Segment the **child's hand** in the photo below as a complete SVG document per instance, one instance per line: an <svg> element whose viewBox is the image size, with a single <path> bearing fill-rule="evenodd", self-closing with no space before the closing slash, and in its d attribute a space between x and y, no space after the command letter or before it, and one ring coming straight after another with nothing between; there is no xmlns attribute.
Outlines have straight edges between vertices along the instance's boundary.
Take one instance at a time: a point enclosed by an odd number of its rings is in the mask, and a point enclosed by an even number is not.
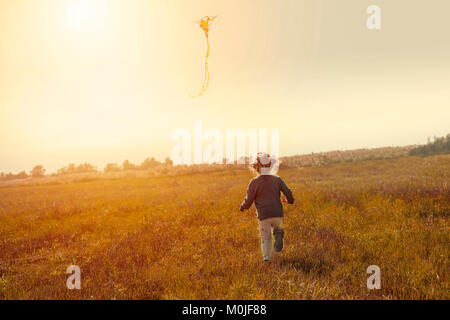
<svg viewBox="0 0 450 320"><path fill-rule="evenodd" d="M283 203L287 204L288 202L285 196L283 195L282 194L282 199Z"/></svg>

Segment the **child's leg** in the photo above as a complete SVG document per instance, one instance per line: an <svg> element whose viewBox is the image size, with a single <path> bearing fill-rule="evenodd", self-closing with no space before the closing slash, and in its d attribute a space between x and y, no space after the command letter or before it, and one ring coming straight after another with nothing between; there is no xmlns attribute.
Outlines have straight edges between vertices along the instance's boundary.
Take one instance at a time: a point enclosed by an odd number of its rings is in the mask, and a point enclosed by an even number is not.
<svg viewBox="0 0 450 320"><path fill-rule="evenodd" d="M274 230L278 228L282 229L281 228L281 226L283 219L282 217L277 217L275 218L271 218L269 219L271 224L271 226L273 229Z"/></svg>
<svg viewBox="0 0 450 320"><path fill-rule="evenodd" d="M275 241L274 246L275 251L280 252L283 248L283 243L284 231L281 227L282 219L281 217L279 218L273 218L272 223L273 233L275 237Z"/></svg>
<svg viewBox="0 0 450 320"><path fill-rule="evenodd" d="M266 220L261 220L263 221L259 221L259 228L261 236L261 244L263 257L265 261L266 261L270 260L271 254L272 232L272 227L270 222Z"/></svg>

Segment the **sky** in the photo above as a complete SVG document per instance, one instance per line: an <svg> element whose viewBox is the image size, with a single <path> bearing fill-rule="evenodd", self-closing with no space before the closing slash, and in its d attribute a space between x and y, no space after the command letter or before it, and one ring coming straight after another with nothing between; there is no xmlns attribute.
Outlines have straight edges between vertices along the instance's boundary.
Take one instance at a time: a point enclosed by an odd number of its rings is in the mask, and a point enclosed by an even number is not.
<svg viewBox="0 0 450 320"><path fill-rule="evenodd" d="M426 143L428 137L445 135L450 132L450 40L448 36L450 4L447 0L416 1L406 0L281 0L215 1L133 0L5 0L0 2L0 172L29 171L36 164L43 165L50 173L70 163L91 163L102 169L108 162L121 163L126 159L136 164L151 156L161 160L170 155L175 143L170 137L178 128L193 131L195 121L201 120L204 128L227 129L278 129L280 133L280 156L326 151ZM217 16L209 31L211 54L209 58L210 84L204 95L192 99L202 86L206 45L205 35L196 22L206 15ZM366 25L369 14L365 11L370 4L381 7L381 30L369 30Z"/></svg>

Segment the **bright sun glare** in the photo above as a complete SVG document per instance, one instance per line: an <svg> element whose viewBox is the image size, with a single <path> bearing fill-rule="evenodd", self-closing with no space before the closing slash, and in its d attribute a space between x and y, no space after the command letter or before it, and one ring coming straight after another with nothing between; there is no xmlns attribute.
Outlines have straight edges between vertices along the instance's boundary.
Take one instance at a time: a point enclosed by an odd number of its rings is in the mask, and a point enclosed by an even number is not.
<svg viewBox="0 0 450 320"><path fill-rule="evenodd" d="M70 4L67 8L67 23L69 28L76 30L89 30L94 28L96 23L97 9L95 5L92 1L86 0L81 0Z"/></svg>

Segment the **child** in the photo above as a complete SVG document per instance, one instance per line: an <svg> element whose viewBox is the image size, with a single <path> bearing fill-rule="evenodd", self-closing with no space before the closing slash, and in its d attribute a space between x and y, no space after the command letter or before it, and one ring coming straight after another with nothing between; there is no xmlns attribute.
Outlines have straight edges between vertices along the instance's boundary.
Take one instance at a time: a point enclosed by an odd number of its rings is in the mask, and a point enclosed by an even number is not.
<svg viewBox="0 0 450 320"><path fill-rule="evenodd" d="M265 262L270 261L271 253L272 232L275 237L274 249L278 252L282 250L283 246L283 241L284 231L281 227L283 216L283 207L280 198L280 190L287 199L287 203L292 204L294 199L291 191L280 177L272 174L273 166L276 162L267 154L259 153L257 157L257 161L253 166L259 176L251 180L247 190L247 196L240 206L240 212L250 208L254 200L257 211L259 223L259 228L261 236L261 241L263 257Z"/></svg>

